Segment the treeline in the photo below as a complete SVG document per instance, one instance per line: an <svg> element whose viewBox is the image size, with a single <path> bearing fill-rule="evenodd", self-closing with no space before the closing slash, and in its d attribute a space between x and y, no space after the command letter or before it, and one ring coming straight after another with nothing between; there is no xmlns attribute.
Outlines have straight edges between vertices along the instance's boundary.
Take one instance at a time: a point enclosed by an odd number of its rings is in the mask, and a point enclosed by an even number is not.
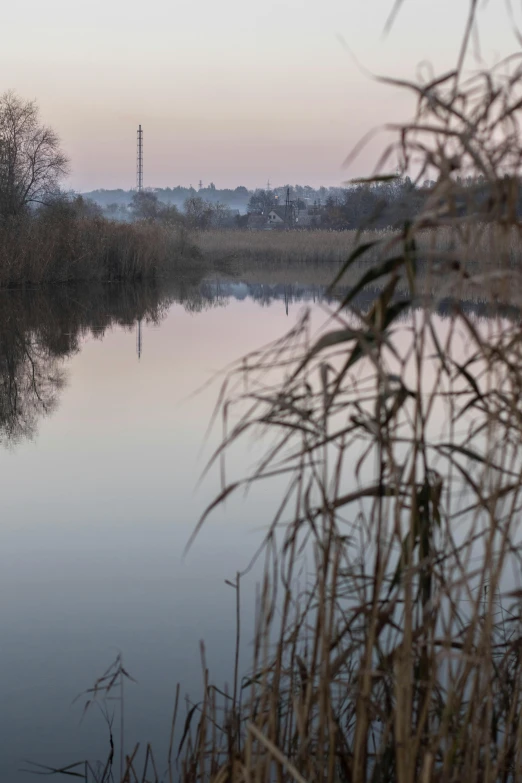
<svg viewBox="0 0 522 783"><path fill-rule="evenodd" d="M246 187L240 186L234 189L219 189L212 183L207 187L197 189L193 187L178 186L171 188L146 188L143 192L155 197L162 204L166 206L174 206L182 212L188 199L199 198L211 205L219 204L226 205L229 209L241 212L246 212L248 203L253 191L249 191ZM124 220L132 220L132 205L136 190L113 189L115 190L98 189L82 194L86 198L99 205L107 216Z"/></svg>
<svg viewBox="0 0 522 783"><path fill-rule="evenodd" d="M175 204L167 204L161 201L156 193L147 190L133 193L130 204L126 211L126 220L135 221L142 221L199 230L211 228L230 227L236 227L238 213L222 202L218 201L212 202L205 199L198 195L191 196L185 200L181 211ZM110 211L102 209L89 199L85 202L91 208L99 209L101 215L111 217Z"/></svg>
<svg viewBox="0 0 522 783"><path fill-rule="evenodd" d="M282 216L287 214L295 216L294 227L299 227L303 222L300 216L304 213L308 216L306 227L338 230L361 229L391 229L401 227L427 209L430 202L433 209L443 207L454 217L465 215L479 218L488 212L488 206L494 197L495 203L503 203L502 194L491 192L491 185L483 178L455 178L451 201L447 200L445 192L439 189L434 181L426 180L421 184L415 184L407 177L394 176L382 181L354 184L345 188L329 188L325 199L306 196L307 188L286 189L283 201L278 191L258 190L251 196L248 206L248 214L267 215L271 209L279 209ZM496 188L504 188L505 204L513 204L513 187L517 192L516 202L518 214L522 214L522 190L519 183L511 178L496 184ZM242 217L238 219L239 225L248 226L248 219Z"/></svg>
<svg viewBox="0 0 522 783"><path fill-rule="evenodd" d="M320 227L340 230L367 227L382 228L397 225L415 216L421 209L427 192L433 187L433 183L426 183L424 188L415 187L409 180L397 178L391 182L360 185L344 188L323 188L316 190L307 187L297 186L267 190L261 189L251 192L243 206L243 213L226 202L227 192L213 190L214 200L207 198L208 194L181 188L174 189L190 193L179 206L168 199L165 191L148 189L141 192L128 192L121 203L110 202L105 206L95 199L96 192L78 197L89 212L108 219L127 222L144 221L201 230L212 228L249 228L249 215L266 217L273 208L283 210L289 204L292 215L298 216L306 213L313 218L307 222L308 227ZM287 225L298 227L298 220L292 220ZM248 193L246 188L237 188ZM216 195L223 196L222 201Z"/></svg>
<svg viewBox="0 0 522 783"><path fill-rule="evenodd" d="M522 190L519 183L510 178L495 184L495 189L503 191L492 193L492 185L482 177L464 179L456 176L450 200L445 188L432 181L426 181L421 185L416 185L408 178L396 177L388 181L357 185L342 191L338 197L329 196L320 212L321 227L336 229L352 229L371 228L376 229L399 228L414 220L419 214L441 209L454 218L465 216L479 221L489 215L491 202L505 205L505 209L512 209L514 204L518 214L522 216ZM513 200L513 188L517 192Z"/></svg>
<svg viewBox="0 0 522 783"><path fill-rule="evenodd" d="M166 206L175 206L183 213L187 201L196 197L211 205L223 205L233 212L243 214L256 211L263 205L269 202L284 203L288 190L292 199L300 199L307 204L320 203L324 204L328 198L339 198L343 191L341 187L323 187L315 188L305 185L292 185L288 184L268 189L249 189L245 186L219 189L212 183L207 187L196 188L191 185L187 187L181 186L162 188L146 188L144 192L155 196L160 203ZM98 189L81 194L86 198L100 206L105 215L123 220L132 220L132 204L136 191L119 189ZM267 198L266 193L270 194Z"/></svg>
<svg viewBox="0 0 522 783"><path fill-rule="evenodd" d="M98 209L101 216L122 221L146 220L199 229L218 228L242 228L251 227L249 216L267 216L272 209L279 210L286 227L301 227L334 229L393 228L412 220L423 210L428 199L438 199L437 183L426 180L421 185L413 183L408 177L395 176L380 182L354 184L347 187L314 188L300 185L251 190L241 186L233 190L218 190L214 185L197 191L193 188L147 189L140 193L129 191L95 191L84 195L93 209ZM486 208L491 196L488 184L480 179L457 180L451 209L456 214L471 214L479 216ZM522 211L522 199L519 198L519 211ZM112 200L116 195L120 201Z"/></svg>
<svg viewBox="0 0 522 783"><path fill-rule="evenodd" d="M338 199L344 191L342 187L315 187L298 185L285 185L269 189L249 189L243 185L232 189L227 188L219 189L211 182L208 187L199 188L179 186L171 188L146 188L144 192L156 197L159 202L166 206L176 206L179 211L183 212L187 201L198 197L208 204L225 206L234 213L245 214L249 212L254 213L268 203L284 203L288 190L292 199L299 199L305 204L311 205L315 202L324 205L328 198ZM122 220L131 220L133 199L137 191L118 189L110 190L99 189L81 194L86 198L100 206L105 215Z"/></svg>

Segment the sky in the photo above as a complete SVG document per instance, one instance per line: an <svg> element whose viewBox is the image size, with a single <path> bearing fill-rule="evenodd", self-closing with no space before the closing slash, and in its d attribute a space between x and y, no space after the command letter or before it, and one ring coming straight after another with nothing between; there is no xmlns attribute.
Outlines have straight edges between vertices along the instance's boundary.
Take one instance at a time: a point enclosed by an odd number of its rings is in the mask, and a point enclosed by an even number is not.
<svg viewBox="0 0 522 783"><path fill-rule="evenodd" d="M342 162L364 133L388 121L406 120L414 108L410 95L375 82L368 72L414 79L420 62L428 59L437 73L455 64L469 0L405 0L390 33L383 37L383 27L395 0L197 0L88 0L25 0L2 9L2 46L0 50L0 92L12 88L24 98L38 100L43 120L57 130L72 164L68 187L82 191L98 188L131 188L135 186L136 130L140 122L144 131L144 186L161 187L215 182L216 187L263 187L269 178L272 184L340 185L349 178L369 175L385 142L381 135L347 169ZM518 48L506 10L505 0L488 0L479 11L482 59L488 65Z"/></svg>

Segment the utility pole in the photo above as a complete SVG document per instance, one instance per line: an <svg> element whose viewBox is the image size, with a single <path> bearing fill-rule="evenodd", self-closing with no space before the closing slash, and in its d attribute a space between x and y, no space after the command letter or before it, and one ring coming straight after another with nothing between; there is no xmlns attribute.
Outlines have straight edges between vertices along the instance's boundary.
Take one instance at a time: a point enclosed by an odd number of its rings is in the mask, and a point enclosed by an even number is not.
<svg viewBox="0 0 522 783"><path fill-rule="evenodd" d="M142 128L140 123L137 133L137 159L136 182L138 192L142 192L143 188L143 133Z"/></svg>
<svg viewBox="0 0 522 783"><path fill-rule="evenodd" d="M290 200L290 189L291 188L287 187L286 195L285 208L285 222L288 227L292 226L295 221L294 208L294 202Z"/></svg>

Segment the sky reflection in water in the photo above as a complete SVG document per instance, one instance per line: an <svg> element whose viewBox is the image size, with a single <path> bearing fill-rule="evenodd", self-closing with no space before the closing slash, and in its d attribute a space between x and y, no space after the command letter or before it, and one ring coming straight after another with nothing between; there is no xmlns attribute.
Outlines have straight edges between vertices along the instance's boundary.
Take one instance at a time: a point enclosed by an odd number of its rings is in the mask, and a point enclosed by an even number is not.
<svg viewBox="0 0 522 783"><path fill-rule="evenodd" d="M213 373L247 352L281 336L293 323L302 305L296 300L317 298L319 291L294 287L280 290L237 284L185 298L177 291L101 290L87 299L67 288L53 304L40 297L24 303L16 294L4 293L2 312L11 314L0 322L1 407L0 411L2 498L0 564L0 767L2 780L25 782L35 777L17 772L24 758L50 765L107 756L107 733L101 717L93 711L80 726L81 705L70 706L72 699L109 665L119 649L138 684L127 688L127 744L151 741L165 754L176 682L182 681L182 693L197 694L201 679L198 642L204 637L212 673L217 681L231 680L234 639L234 593L224 582L247 563L278 499L277 488L256 490L245 505L236 500L211 519L185 559L182 553L200 513L219 488L215 473L195 491L197 479L220 433L215 433L202 451L204 437L217 395L217 384L193 395ZM255 573L243 587L244 640L249 641ZM142 353L137 359L135 317L142 317ZM251 653L246 642L242 658L247 664ZM253 456L236 454L237 466Z"/></svg>

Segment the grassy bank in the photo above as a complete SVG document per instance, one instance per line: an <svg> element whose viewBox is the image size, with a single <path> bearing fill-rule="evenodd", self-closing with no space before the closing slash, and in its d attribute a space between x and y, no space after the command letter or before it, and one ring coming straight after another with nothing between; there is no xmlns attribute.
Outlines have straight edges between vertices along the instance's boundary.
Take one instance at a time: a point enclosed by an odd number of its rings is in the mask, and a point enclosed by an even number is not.
<svg viewBox="0 0 522 783"><path fill-rule="evenodd" d="M346 260L357 247L370 246L343 274L341 284L347 288L356 285L362 273L395 256L402 240L399 231L283 231L211 230L197 234L196 241L204 260L210 267L252 282L263 283L267 282L312 284L329 286ZM522 243L518 229L476 223L472 224L419 229L415 233L417 264L417 294L437 297L458 295L465 299L497 299L512 303L522 301ZM398 290L404 290L407 283L405 275L399 283ZM509 283L504 273L509 270Z"/></svg>
<svg viewBox="0 0 522 783"><path fill-rule="evenodd" d="M374 243L375 247L364 255L364 264L369 265L384 258L394 246L393 240L400 238L401 231L381 230L357 231L353 230L339 231L315 229L299 231L269 230L265 231L214 229L197 233L197 244L205 258L224 263L271 265L277 266L301 263L343 263L355 248L368 243ZM415 235L421 258L435 260L453 254L465 263L479 262L481 266L499 265L509 260L519 262L522 268L522 241L518 231L482 223L470 223L466 230L460 225L439 226L435 228L421 228Z"/></svg>
<svg viewBox="0 0 522 783"><path fill-rule="evenodd" d="M198 234L198 245L205 258L226 262L253 262L259 264L289 264L297 262L330 263L339 263L345 260L353 244L356 232L349 231L343 232L319 230L305 231L283 231L219 230L213 229Z"/></svg>
<svg viewBox="0 0 522 783"><path fill-rule="evenodd" d="M77 216L53 210L43 210L35 215L0 221L0 286L15 286L78 281L114 281L148 279L169 274L177 270L203 267L202 260L197 248L182 229L142 221L131 224L119 223L96 217Z"/></svg>

